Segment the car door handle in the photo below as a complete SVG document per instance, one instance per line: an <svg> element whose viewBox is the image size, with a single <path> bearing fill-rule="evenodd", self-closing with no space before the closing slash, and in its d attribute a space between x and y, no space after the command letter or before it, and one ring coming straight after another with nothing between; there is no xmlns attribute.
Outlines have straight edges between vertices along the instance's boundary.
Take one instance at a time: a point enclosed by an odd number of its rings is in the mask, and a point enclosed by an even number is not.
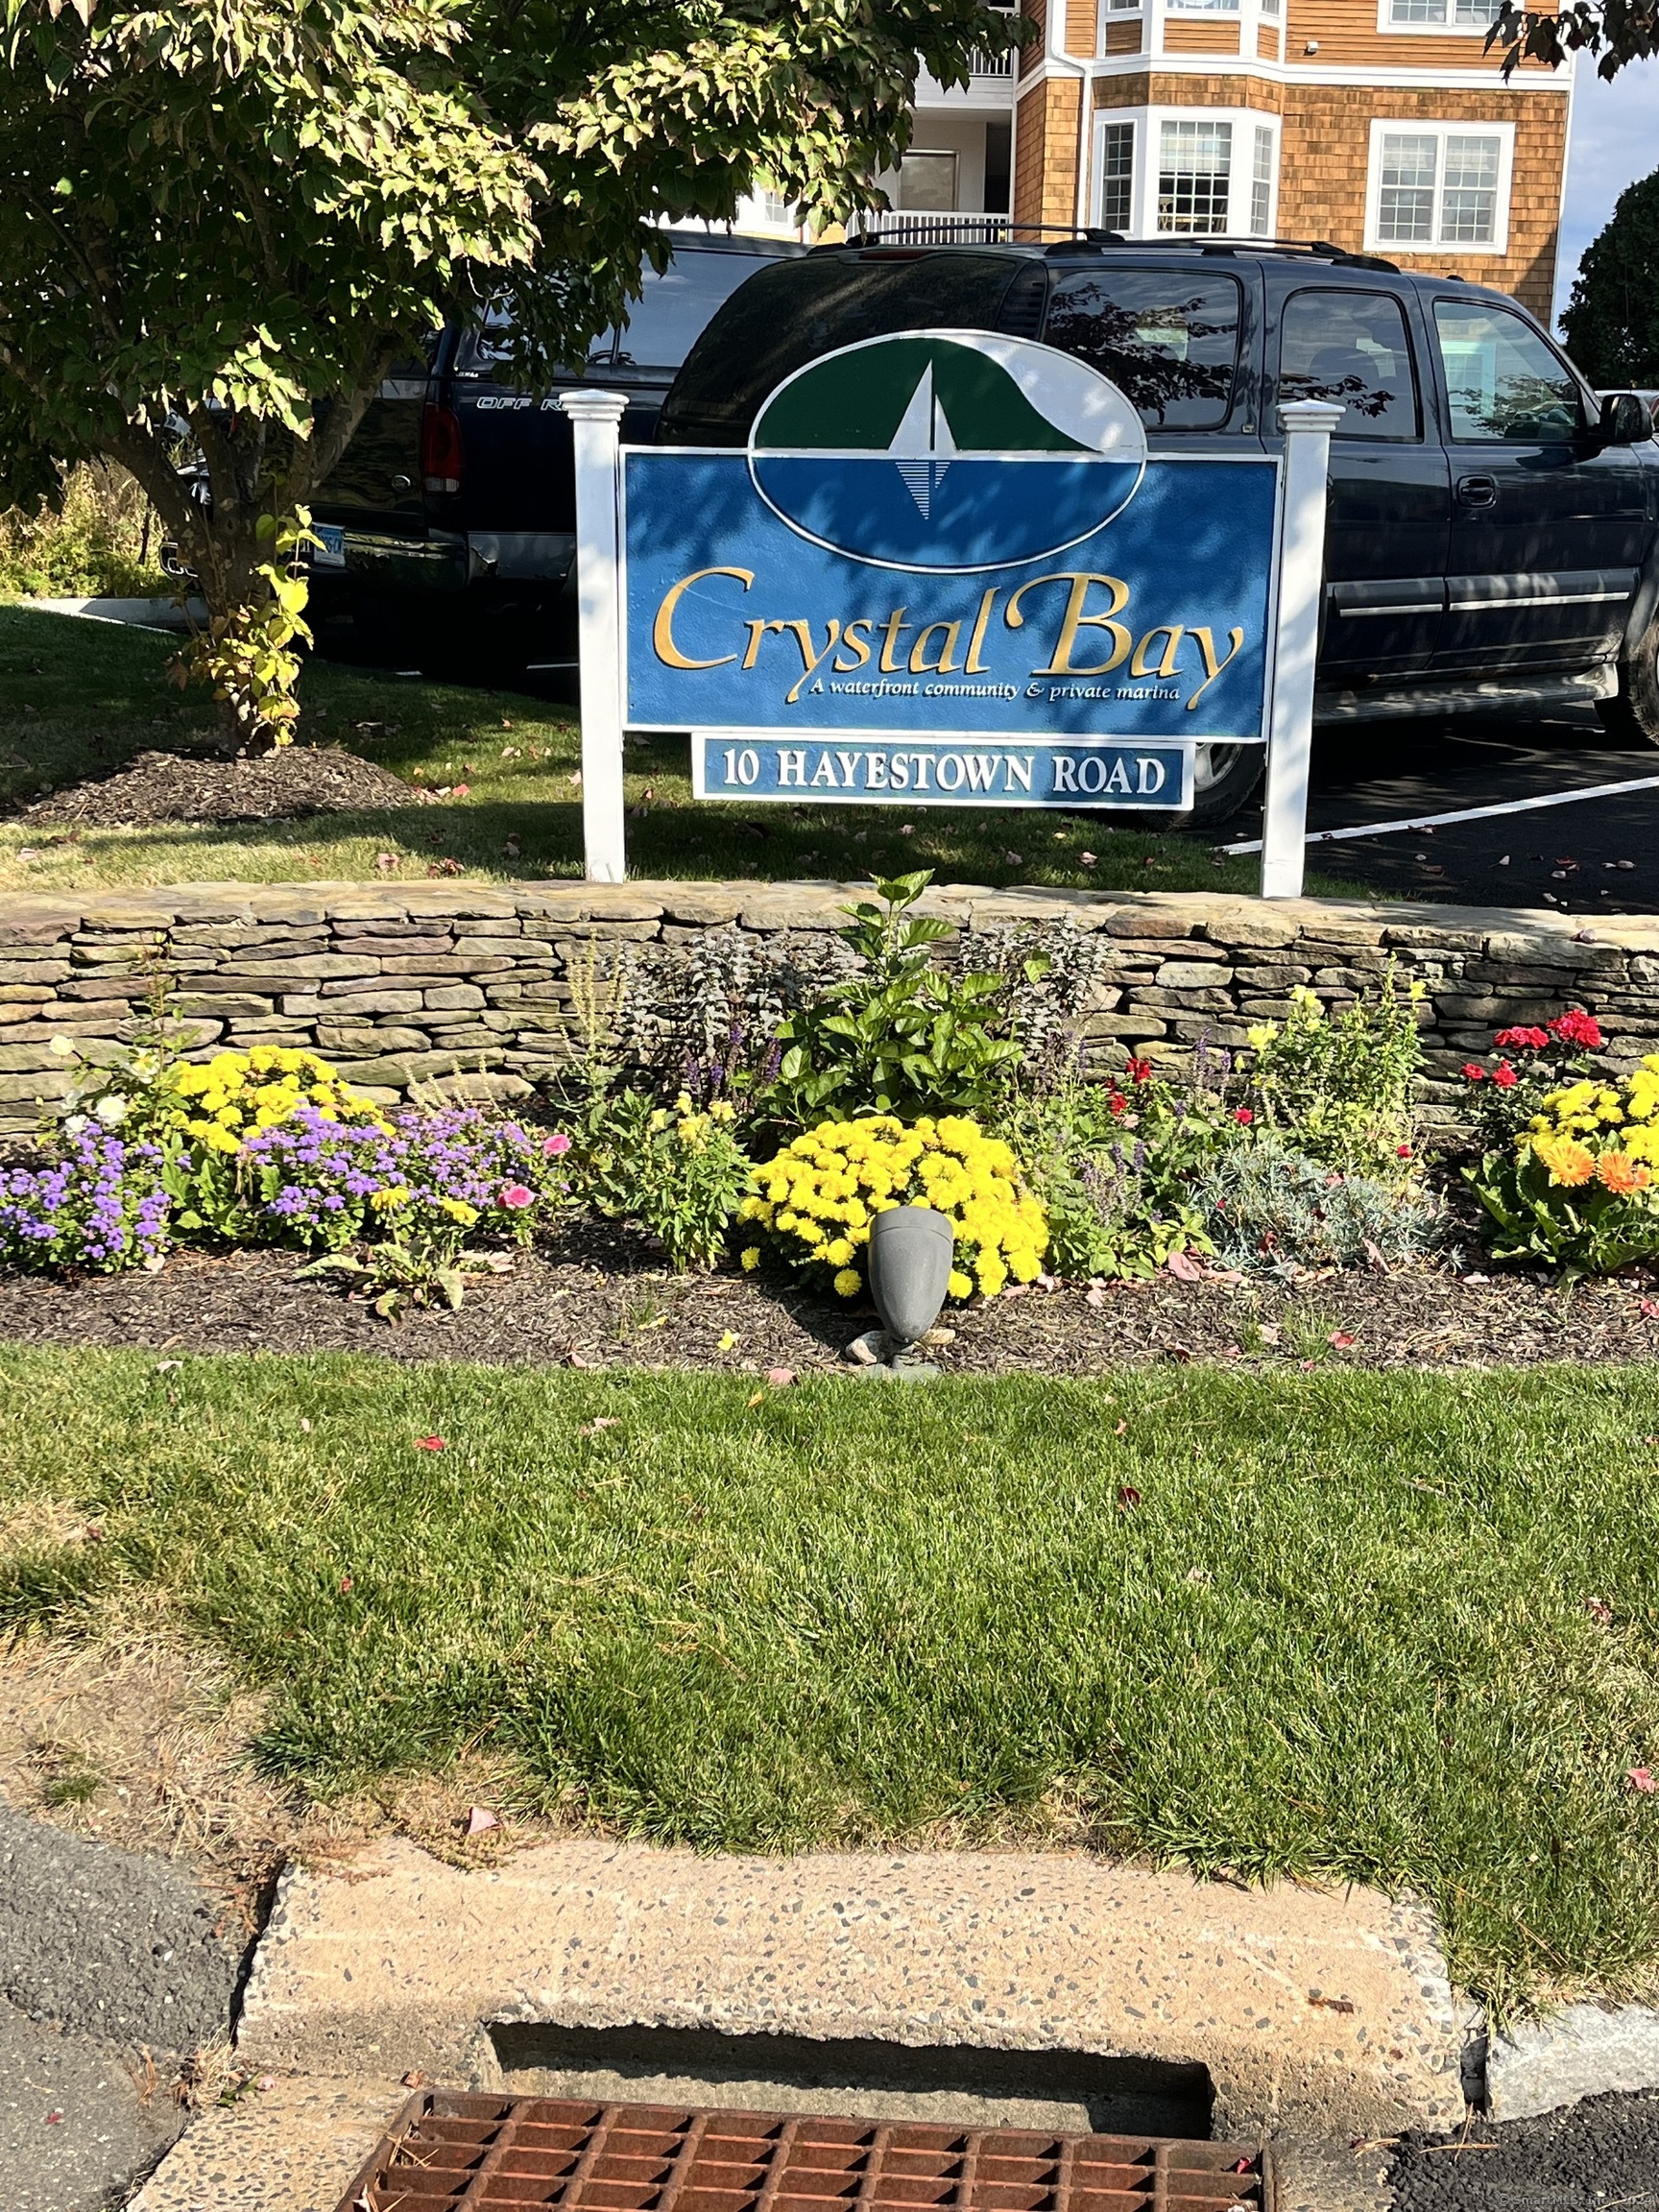
<svg viewBox="0 0 1659 2212"><path fill-rule="evenodd" d="M1490 508L1496 505L1498 497L1498 486L1496 478L1487 474L1474 474L1457 479L1456 490L1457 497L1466 506L1479 509Z"/></svg>

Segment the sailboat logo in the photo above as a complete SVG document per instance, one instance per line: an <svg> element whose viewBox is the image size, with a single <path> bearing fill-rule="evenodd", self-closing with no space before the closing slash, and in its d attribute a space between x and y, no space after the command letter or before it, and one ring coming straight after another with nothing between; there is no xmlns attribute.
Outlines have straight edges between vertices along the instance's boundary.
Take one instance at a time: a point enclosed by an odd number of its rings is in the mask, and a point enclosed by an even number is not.
<svg viewBox="0 0 1659 2212"><path fill-rule="evenodd" d="M1121 392L1084 362L1030 341L974 331L917 331L870 340L822 357L783 381L760 409L751 436L748 462L757 492L785 523L814 542L878 565L958 573L1043 559L1105 526L1133 497L1145 466L1145 438L1139 415Z"/></svg>

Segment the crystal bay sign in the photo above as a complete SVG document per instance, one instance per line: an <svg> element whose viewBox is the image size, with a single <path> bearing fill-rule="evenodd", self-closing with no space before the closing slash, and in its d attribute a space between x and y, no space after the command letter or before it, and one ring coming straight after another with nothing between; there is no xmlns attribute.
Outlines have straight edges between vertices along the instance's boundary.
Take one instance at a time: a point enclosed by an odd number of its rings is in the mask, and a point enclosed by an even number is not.
<svg viewBox="0 0 1659 2212"><path fill-rule="evenodd" d="M1295 529L1283 459L1259 447L1233 455L1149 452L1142 418L1122 392L1084 362L1032 341L981 332L923 330L873 339L814 360L777 387L757 417L746 449L616 449L613 396L584 391L561 401L576 419L589 873L621 875L620 728L690 733L697 796L801 803L1171 810L1190 805L1196 747L1265 742L1279 715L1288 612L1306 629L1309 720L1330 407L1285 410L1285 428L1317 429L1318 454ZM614 715L616 760L588 762ZM1302 545L1295 590L1286 590L1289 538ZM615 834L595 865L595 837L603 810Z"/></svg>

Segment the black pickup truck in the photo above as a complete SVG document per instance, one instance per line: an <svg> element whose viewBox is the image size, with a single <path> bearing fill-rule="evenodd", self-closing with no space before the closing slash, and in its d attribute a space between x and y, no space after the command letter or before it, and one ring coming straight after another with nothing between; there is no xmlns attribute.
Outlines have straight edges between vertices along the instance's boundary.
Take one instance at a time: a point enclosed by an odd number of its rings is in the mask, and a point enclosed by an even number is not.
<svg viewBox="0 0 1659 2212"><path fill-rule="evenodd" d="M584 371L533 394L517 388L504 361L500 321L474 331L446 328L422 354L397 366L315 505L313 520L324 542L313 567L313 606L320 623L348 613L375 657L438 665L495 643L532 665L539 651L555 664L574 657L573 596L565 592L575 551L572 444L569 421L557 406L558 392L586 381L623 391L629 401L622 436L632 444L651 443L662 399L686 353L715 311L757 271L805 251L791 242L739 236L678 234L667 271L650 276L625 325L607 330L593 343Z"/></svg>

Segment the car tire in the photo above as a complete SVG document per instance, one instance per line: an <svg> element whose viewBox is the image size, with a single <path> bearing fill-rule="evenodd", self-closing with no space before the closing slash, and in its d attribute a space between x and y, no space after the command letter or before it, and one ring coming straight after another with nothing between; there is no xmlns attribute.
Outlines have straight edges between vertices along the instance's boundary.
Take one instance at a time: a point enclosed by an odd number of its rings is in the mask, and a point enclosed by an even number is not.
<svg viewBox="0 0 1659 2212"><path fill-rule="evenodd" d="M1171 829L1187 831L1204 831L1219 828L1234 819L1256 794L1264 774L1266 747L1260 744L1200 745L1195 749L1193 801L1190 809L1157 819Z"/></svg>
<svg viewBox="0 0 1659 2212"><path fill-rule="evenodd" d="M1635 747L1659 745L1659 614L1654 614L1632 651L1620 661L1618 695L1597 702L1597 710L1604 730L1619 742Z"/></svg>

